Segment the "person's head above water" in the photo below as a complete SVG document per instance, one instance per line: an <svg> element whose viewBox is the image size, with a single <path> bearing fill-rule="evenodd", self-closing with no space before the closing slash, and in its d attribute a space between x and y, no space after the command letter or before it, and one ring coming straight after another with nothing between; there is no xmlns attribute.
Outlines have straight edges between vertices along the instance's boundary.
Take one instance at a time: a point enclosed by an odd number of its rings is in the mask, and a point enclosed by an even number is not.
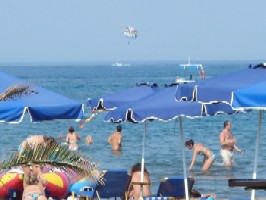
<svg viewBox="0 0 266 200"><path fill-rule="evenodd" d="M192 149L194 145L194 141L191 139L185 142L185 146L190 149Z"/></svg>
<svg viewBox="0 0 266 200"><path fill-rule="evenodd" d="M122 126L120 125L119 124L116 128L118 132L121 132L122 130Z"/></svg>
<svg viewBox="0 0 266 200"><path fill-rule="evenodd" d="M74 132L74 127L72 126L71 125L68 129L68 130L70 133Z"/></svg>

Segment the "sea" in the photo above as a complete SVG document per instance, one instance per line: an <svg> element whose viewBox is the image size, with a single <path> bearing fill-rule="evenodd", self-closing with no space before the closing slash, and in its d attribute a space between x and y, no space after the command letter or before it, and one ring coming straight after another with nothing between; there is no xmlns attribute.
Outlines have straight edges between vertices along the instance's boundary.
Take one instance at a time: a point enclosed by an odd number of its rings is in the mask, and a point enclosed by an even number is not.
<svg viewBox="0 0 266 200"><path fill-rule="evenodd" d="M202 162L203 158L199 155L193 168L193 172L187 173L195 178L195 183L193 188L202 193L215 193L218 199L235 199L239 197L250 197L252 191L239 187L228 187L228 178L239 179L247 179L252 178L254 167L254 162L258 121L258 111L252 111L248 113L241 113L230 115L222 114L216 116L192 119L183 118L184 140L192 139L197 143L201 143L205 145L215 153L217 158L210 171L206 174L201 173ZM20 78L32 84L46 88L80 102L85 105L85 119L91 116L92 112L86 105L88 98L99 97L132 87L141 82L157 83L161 87L174 82L176 77L181 73L177 66L182 62L172 61L141 61L137 62L130 62L125 66L112 66L112 62L77 64L41 64L37 65L11 64L1 64L0 70ZM63 142L59 136L66 137L68 126L74 126L75 130L83 137L79 144L79 153L99 164L99 169L130 169L135 163L141 162L144 130L144 123L133 124L129 122L122 123L122 129L123 141L121 154L114 154L107 142L108 137L115 129L117 125L103 120L106 112L100 112L89 122L84 123L84 128L80 128L79 123L74 120L64 120L35 123L30 122L30 118L27 114L21 123L17 124L1 123L0 158L3 158L12 151L16 150L21 141L25 139L30 135L42 134L55 137L59 142ZM180 139L179 123L178 119L167 122L155 121L147 121L147 130L144 145L145 166L149 172L152 184L151 189L153 194L157 193L160 181L164 177L183 175L182 152L182 145ZM222 166L222 160L220 155L219 134L222 129L224 120L232 121L232 130L234 137L238 139L237 145L246 151L244 155L235 154L236 165L230 168ZM237 71L248 68L249 64L255 64L262 61L202 61L207 79L216 76ZM266 120L263 114L259 153L257 178L266 178L266 136L265 131ZM188 169L192 158L192 151L185 149L185 160ZM94 142L90 145L85 145L85 139L87 135L92 135ZM266 197L266 192L262 190L256 190L256 197Z"/></svg>

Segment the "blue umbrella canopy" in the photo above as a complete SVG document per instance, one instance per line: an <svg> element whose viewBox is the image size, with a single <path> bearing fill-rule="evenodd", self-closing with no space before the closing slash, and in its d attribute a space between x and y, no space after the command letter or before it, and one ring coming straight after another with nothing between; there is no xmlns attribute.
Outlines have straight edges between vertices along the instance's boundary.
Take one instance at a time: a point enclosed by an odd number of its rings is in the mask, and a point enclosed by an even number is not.
<svg viewBox="0 0 266 200"><path fill-rule="evenodd" d="M2 97L9 89L10 91L10 86L26 86L30 89L25 94L19 95L15 95L11 98L3 98L0 102L0 122L11 122L16 123L21 122L25 113L29 113L32 122L39 122L48 120L63 119L82 119L83 115L83 105L76 101L70 99L64 96L51 91L41 87L29 84L22 80L16 77L0 72L0 92Z"/></svg>
<svg viewBox="0 0 266 200"><path fill-rule="evenodd" d="M189 116L193 117L197 116L201 116L205 113L203 112L204 108L203 104L196 102L176 102L175 99L176 86L172 85L161 90L149 96L125 105L114 110L109 111L106 115L105 118L106 121L119 122L126 121L139 122L143 122L146 120L151 120L156 119L160 120L165 121L171 120L179 116Z"/></svg>
<svg viewBox="0 0 266 200"><path fill-rule="evenodd" d="M147 97L143 98L139 100L125 105L114 110L109 111L105 117L105 121L116 122L121 122L125 121L134 122L145 122L148 120L152 120L156 119L164 121L168 121L179 117L180 121L180 133L181 137L182 145L184 145L183 136L182 121L181 116L192 117L198 117L208 115L214 115L221 112L226 112L229 114L236 112L228 105L221 104L209 105L205 105L198 102L176 102L175 97L176 90L178 90L177 85L173 84ZM186 170L184 148L181 149L182 153L185 182L186 194L186 199L188 199L188 191ZM144 166L144 149L146 130L146 125L143 138L142 163L142 173ZM206 113L209 109L210 114Z"/></svg>
<svg viewBox="0 0 266 200"><path fill-rule="evenodd" d="M233 92L238 90L258 83L266 80L266 69L260 68L250 68L252 69L247 69L237 72L219 76L186 84L180 85L178 91L177 89L176 98L178 101L184 99L188 101L197 101L207 103L223 102L231 104L233 100Z"/></svg>
<svg viewBox="0 0 266 200"><path fill-rule="evenodd" d="M241 88L238 90L233 92L233 99L232 106L237 110L247 110L245 109L259 110L258 121L258 126L256 144L255 155L254 166L253 175L253 179L257 179L257 166L259 150L259 146L261 130L262 118L262 113L266 108L266 81L263 81L256 84L249 86L250 87ZM251 194L251 200L255 199L255 190L253 190ZM264 66L266 65L261 65Z"/></svg>
<svg viewBox="0 0 266 200"><path fill-rule="evenodd" d="M232 106L236 109L246 109L265 110L266 108L266 79L265 81L258 83L248 87L242 88L238 90L233 92L233 99Z"/></svg>
<svg viewBox="0 0 266 200"><path fill-rule="evenodd" d="M93 110L102 110L100 109L107 110L111 110L122 106L134 101L136 101L142 98L150 95L160 90L157 84L141 83L139 84L138 84L134 87L125 89L111 94L104 95L104 96L91 99L88 99L87 103L87 107L91 108Z"/></svg>
<svg viewBox="0 0 266 200"><path fill-rule="evenodd" d="M197 102L189 102L183 101L177 102L175 99L175 94L178 89L177 85L171 85L149 96L134 102L132 102L116 109L108 112L105 117L105 121L120 122L126 121L139 122L143 122L146 120L152 120L156 119L164 121L168 121L176 118L180 116L185 116L191 118L212 115L210 116L216 115L220 113L224 113L231 114L235 112L230 105L228 105L221 103L207 105Z"/></svg>
<svg viewBox="0 0 266 200"><path fill-rule="evenodd" d="M257 176L257 165L259 145L260 136L261 128L262 114L262 110L265 110L266 100L265 92L266 84L266 66L264 62L253 67L250 65L249 69L244 70L237 72L224 75L200 81L195 82L192 84L180 85L179 89L176 94L176 99L179 100L198 101L207 103L224 102L231 105L236 110L243 110L252 109L259 110L258 125L254 165L253 176L254 180ZM252 191L251 199L255 198L255 190Z"/></svg>

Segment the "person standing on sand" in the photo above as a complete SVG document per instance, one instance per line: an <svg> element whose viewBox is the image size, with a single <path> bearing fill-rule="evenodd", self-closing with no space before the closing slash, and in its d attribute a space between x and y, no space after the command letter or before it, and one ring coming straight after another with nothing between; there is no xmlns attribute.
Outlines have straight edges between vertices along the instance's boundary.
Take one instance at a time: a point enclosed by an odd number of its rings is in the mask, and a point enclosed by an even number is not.
<svg viewBox="0 0 266 200"><path fill-rule="evenodd" d="M245 151L240 149L235 143L237 142L237 139L232 137L234 136L233 135L231 131L232 125L230 121L226 120L224 123L224 128L220 133L220 142L221 148L220 153L223 160L224 166L232 166L236 163L234 161L233 150L235 150L241 155L245 153Z"/></svg>
<svg viewBox="0 0 266 200"><path fill-rule="evenodd" d="M110 135L107 142L112 145L112 150L115 151L121 151L122 143L122 133L121 135L122 128L119 124L116 128L116 131Z"/></svg>
<svg viewBox="0 0 266 200"><path fill-rule="evenodd" d="M80 135L76 132L75 131L73 126L71 126L68 128L68 132L66 138L66 143L69 143L69 150L72 151L77 151L78 149L78 147L77 140L81 140L81 139Z"/></svg>

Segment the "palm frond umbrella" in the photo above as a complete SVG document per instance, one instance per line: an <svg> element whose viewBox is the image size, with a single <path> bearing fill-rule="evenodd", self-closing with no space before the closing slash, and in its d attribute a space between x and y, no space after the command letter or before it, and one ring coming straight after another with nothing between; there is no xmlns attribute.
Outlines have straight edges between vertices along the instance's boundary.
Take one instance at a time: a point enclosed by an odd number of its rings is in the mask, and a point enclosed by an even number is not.
<svg viewBox="0 0 266 200"><path fill-rule="evenodd" d="M14 152L5 156L0 165L0 171L11 169L11 168L21 166L36 164L43 165L48 165L69 173L75 172L76 174L85 178L91 179L96 182L103 182L103 174L97 171L98 164L90 160L90 158L86 158L68 149L68 146L55 144L47 146L40 144L35 148L33 149L29 146L26 147L23 152Z"/></svg>

